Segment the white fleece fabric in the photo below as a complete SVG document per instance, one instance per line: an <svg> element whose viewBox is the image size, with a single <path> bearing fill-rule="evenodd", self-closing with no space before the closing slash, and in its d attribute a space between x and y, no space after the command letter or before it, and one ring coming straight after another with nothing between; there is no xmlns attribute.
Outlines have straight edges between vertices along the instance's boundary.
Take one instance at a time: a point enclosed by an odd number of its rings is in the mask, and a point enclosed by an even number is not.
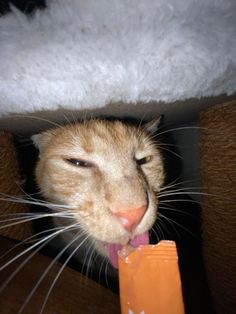
<svg viewBox="0 0 236 314"><path fill-rule="evenodd" d="M196 97L220 95L224 93L230 95L236 92L236 0L97 0L50 0L46 10L37 11L33 18L28 18L13 7L13 13L0 17L0 114L11 112L28 112L47 109L52 110L61 107L69 109L99 108L111 102L123 101L134 104L138 102L159 101L170 102Z"/></svg>

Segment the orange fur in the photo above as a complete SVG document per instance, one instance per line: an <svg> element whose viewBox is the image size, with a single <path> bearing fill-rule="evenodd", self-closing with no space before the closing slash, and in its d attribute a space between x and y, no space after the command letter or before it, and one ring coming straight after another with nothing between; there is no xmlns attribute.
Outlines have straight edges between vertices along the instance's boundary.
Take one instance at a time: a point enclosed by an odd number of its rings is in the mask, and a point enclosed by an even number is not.
<svg viewBox="0 0 236 314"><path fill-rule="evenodd" d="M102 243L107 242L125 244L134 236L145 232L151 228L156 218L157 202L156 194L162 185L164 179L163 162L157 146L151 138L151 134L144 128L137 128L119 121L109 121L96 119L69 125L49 131L33 137L40 151L40 158L36 170L36 179L42 195L49 201L55 202L71 206L71 210L75 214L75 218L80 224L82 229L88 233L101 254L106 254ZM131 232L127 231L113 214L115 208L120 207L122 210L122 205L139 206L147 202L148 197L148 209L139 225ZM72 158L84 160L92 164L92 167L79 167L65 161ZM149 156L152 157L148 163L139 166L135 160Z"/></svg>

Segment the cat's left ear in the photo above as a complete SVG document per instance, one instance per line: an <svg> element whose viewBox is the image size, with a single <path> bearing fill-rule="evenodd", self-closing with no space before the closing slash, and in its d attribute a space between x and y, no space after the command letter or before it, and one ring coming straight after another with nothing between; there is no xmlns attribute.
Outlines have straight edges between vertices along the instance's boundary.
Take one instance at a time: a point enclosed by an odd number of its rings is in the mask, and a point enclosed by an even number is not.
<svg viewBox="0 0 236 314"><path fill-rule="evenodd" d="M49 131L48 131L46 132L45 132L31 136L31 140L32 140L35 146L39 150L40 154L45 150L45 148L48 144L53 134Z"/></svg>
<svg viewBox="0 0 236 314"><path fill-rule="evenodd" d="M153 134L156 133L159 128L160 125L163 119L163 115L158 116L157 118L153 119L145 124L143 126L145 130L149 133Z"/></svg>

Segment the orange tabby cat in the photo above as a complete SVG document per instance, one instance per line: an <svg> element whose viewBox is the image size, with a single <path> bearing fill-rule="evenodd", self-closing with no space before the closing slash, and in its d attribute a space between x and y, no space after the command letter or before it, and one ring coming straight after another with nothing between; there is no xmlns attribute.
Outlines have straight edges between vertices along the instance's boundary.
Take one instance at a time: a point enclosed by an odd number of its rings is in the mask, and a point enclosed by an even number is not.
<svg viewBox="0 0 236 314"><path fill-rule="evenodd" d="M152 137L158 126L159 119L139 128L120 121L113 121L94 119L57 128L31 137L41 153L36 170L36 177L37 183L44 198L50 202L67 205L84 237L88 237L89 241L100 254L107 256L113 266L117 268L117 252L124 244L129 243L133 246L149 243L148 232L153 225L156 218L157 204L157 194L163 183L164 177L163 163L159 149ZM67 224L66 219L59 218L54 220L57 225ZM73 233L65 235L65 240L69 241Z"/></svg>

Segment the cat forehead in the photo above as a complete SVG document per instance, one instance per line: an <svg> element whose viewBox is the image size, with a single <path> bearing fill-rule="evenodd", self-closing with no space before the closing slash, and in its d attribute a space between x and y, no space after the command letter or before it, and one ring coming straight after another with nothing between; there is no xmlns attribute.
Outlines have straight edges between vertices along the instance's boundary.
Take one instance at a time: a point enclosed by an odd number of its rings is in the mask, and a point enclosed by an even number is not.
<svg viewBox="0 0 236 314"><path fill-rule="evenodd" d="M63 145L65 142L68 146L81 147L85 151L89 153L90 152L102 150L107 147L111 148L111 147L123 149L125 148L136 146L141 142L141 139L138 131L135 127L124 124L120 122L116 122L92 121L93 122L81 123L66 127L60 130L60 134L55 134L56 143Z"/></svg>

